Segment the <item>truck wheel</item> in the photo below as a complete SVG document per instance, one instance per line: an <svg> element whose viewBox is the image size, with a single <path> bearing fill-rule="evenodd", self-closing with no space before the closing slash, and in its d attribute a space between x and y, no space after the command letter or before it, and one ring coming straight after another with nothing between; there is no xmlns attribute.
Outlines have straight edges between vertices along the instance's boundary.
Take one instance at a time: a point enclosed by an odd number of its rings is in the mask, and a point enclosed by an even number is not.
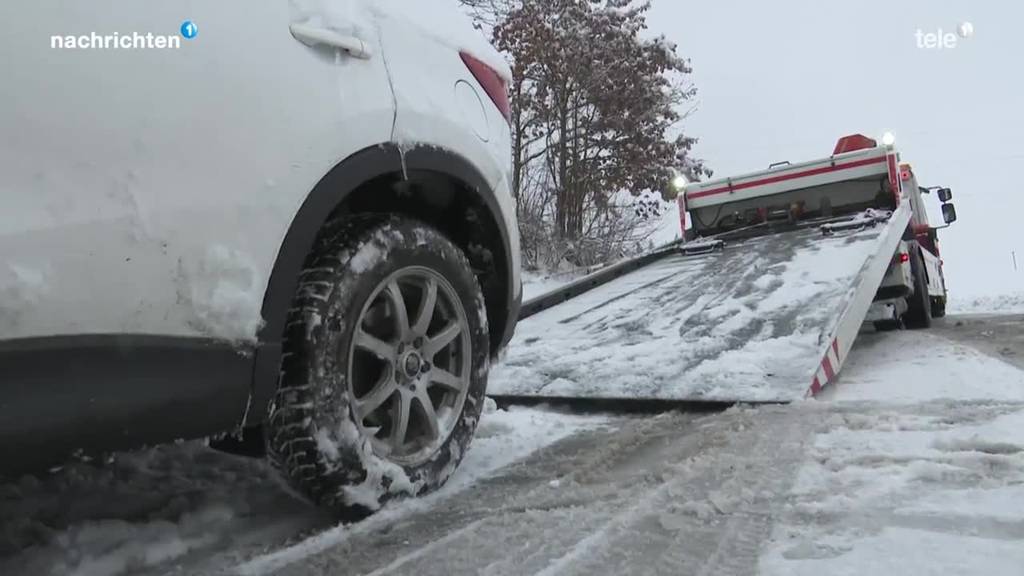
<svg viewBox="0 0 1024 576"><path fill-rule="evenodd" d="M908 309L904 317L904 322L907 328L914 329L926 329L931 326L932 318L932 312L931 299L928 292L928 285L923 260L918 250L914 248L911 252L911 266L915 287L914 294L908 299Z"/></svg>
<svg viewBox="0 0 1024 576"><path fill-rule="evenodd" d="M946 313L946 298L940 297L932 300L931 305L931 314L933 318L941 318L945 317Z"/></svg>
<svg viewBox="0 0 1024 576"><path fill-rule="evenodd" d="M441 233L422 223L405 218L370 216L334 221L325 227L303 271L284 339L280 382L267 427L268 453L290 482L317 504L330 508L346 519L360 519L395 497L422 494L439 488L458 466L470 443L482 409L487 380L489 338L483 294L464 254Z"/></svg>
<svg viewBox="0 0 1024 576"><path fill-rule="evenodd" d="M899 320L884 320L880 321L876 321L872 324L877 332L886 332L895 331L900 329L901 325Z"/></svg>

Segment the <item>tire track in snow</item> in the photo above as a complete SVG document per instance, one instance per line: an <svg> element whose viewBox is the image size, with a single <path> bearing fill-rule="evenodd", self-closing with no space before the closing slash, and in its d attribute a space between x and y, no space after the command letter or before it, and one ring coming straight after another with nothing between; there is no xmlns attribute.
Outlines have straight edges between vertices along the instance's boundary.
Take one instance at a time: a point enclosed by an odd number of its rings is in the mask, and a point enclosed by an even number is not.
<svg viewBox="0 0 1024 576"><path fill-rule="evenodd" d="M568 438L536 453L525 461L509 467L503 475L485 481L428 509L371 530L359 530L340 545L274 572L278 574L365 574L402 560L402 572L425 575L476 572L483 566L489 566L487 574L532 574L549 562L550 557L579 540L580 515L590 517L613 513L623 495L636 482L632 476L608 480L619 469L617 463L626 461L652 441L668 439L670 432L681 433L697 416L674 413L651 418L625 419L617 430L599 430ZM546 543L537 538L538 531L550 529L552 524L560 528L561 535ZM466 534L465 527L475 525L469 538L450 540L452 533ZM507 553L519 543L526 551L511 559ZM554 480L567 487L563 490L551 488ZM451 542L451 546L435 546L441 540Z"/></svg>
<svg viewBox="0 0 1024 576"><path fill-rule="evenodd" d="M640 573L649 574L755 574L761 548L771 533L772 524L779 502L776 497L788 491L804 453L804 446L819 419L817 411L778 407L769 407L756 410L738 410L709 420L691 435L697 440L696 451L674 450L661 455L671 464L662 471L665 479L635 503L623 502L625 510L611 519L567 553L554 560L544 574Z"/></svg>
<svg viewBox="0 0 1024 576"><path fill-rule="evenodd" d="M458 497L441 502L434 509L354 537L343 545L281 571L285 574L361 574L369 573L464 574L610 574L633 573L672 574L752 574L761 548L770 530L775 508L770 499L787 491L804 451L802 445L817 424L817 411L778 406L738 410L707 417L673 413L653 418L627 420L616 432L587 434L564 441Z"/></svg>

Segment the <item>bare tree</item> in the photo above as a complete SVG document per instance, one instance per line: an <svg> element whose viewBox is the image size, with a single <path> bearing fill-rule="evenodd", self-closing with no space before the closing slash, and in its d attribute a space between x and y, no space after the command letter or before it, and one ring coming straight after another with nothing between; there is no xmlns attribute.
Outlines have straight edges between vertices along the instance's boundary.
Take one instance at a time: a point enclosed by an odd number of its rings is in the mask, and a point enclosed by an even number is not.
<svg viewBox="0 0 1024 576"><path fill-rule="evenodd" d="M541 265L566 259L579 265L614 258L636 250L650 234L651 199L631 200L622 190L636 195L652 191L667 200L675 196L669 184L674 168L696 177L709 171L689 154L695 140L682 133L678 125L696 91L688 82L689 62L677 55L675 46L663 38L644 39L649 2L628 0L463 0L479 21L493 27L494 42L511 60L513 75L510 91L512 102L512 187L517 203L526 262Z"/></svg>
<svg viewBox="0 0 1024 576"><path fill-rule="evenodd" d="M560 232L568 239L579 237L607 210L609 197L618 191L669 190L670 169L686 158L694 140L682 135L668 139L668 131L681 119L676 107L696 92L672 80L690 73L689 63L675 54L675 47L663 39L645 40L640 37L649 3L636 4L619 0L526 0L494 29L498 47L512 54L514 65L513 95L519 99L519 121L516 126L516 158L523 163L544 155L556 194L556 222ZM534 145L542 136L543 146Z"/></svg>

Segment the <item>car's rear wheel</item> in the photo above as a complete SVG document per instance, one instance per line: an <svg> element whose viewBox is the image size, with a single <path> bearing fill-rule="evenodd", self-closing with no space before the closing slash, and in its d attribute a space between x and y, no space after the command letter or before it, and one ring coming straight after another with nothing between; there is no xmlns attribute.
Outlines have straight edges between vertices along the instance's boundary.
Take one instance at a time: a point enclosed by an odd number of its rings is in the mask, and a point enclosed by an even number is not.
<svg viewBox="0 0 1024 576"><path fill-rule="evenodd" d="M372 215L335 222L325 228L303 274L285 338L281 381L268 426L268 451L293 484L316 502L350 517L365 515L396 496L422 494L440 487L457 467L472 438L483 405L488 365L488 335L483 295L465 255L437 230L413 220Z"/></svg>

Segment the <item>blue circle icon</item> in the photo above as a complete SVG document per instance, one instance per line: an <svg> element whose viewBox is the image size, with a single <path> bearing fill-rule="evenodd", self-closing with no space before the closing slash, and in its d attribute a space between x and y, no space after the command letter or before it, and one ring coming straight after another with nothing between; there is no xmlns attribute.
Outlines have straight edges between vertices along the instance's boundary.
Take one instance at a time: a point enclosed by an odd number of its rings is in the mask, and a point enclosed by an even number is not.
<svg viewBox="0 0 1024 576"><path fill-rule="evenodd" d="M193 39L197 35L198 29L194 22L187 20L182 23L180 28L180 32L183 37L187 39Z"/></svg>

